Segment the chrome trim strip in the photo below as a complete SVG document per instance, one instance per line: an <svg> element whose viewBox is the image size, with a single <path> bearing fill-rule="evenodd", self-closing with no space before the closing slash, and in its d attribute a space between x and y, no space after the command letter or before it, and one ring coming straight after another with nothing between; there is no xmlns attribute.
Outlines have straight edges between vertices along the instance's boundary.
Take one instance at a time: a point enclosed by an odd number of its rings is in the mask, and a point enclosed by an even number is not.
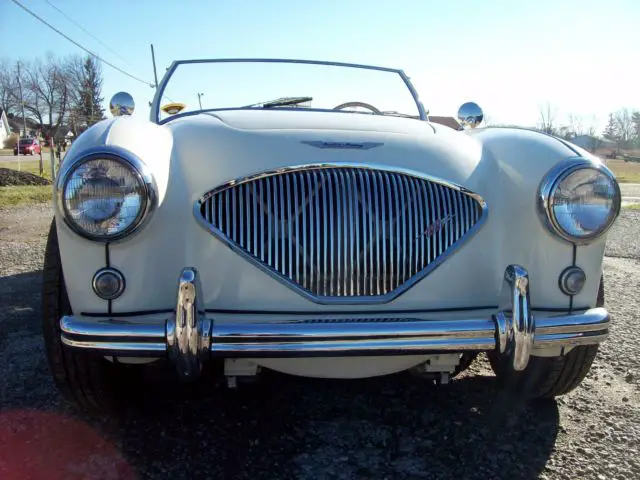
<svg viewBox="0 0 640 480"><path fill-rule="evenodd" d="M144 323L132 321L114 320L85 320L81 318L70 316L63 316L60 321L60 327L63 335L69 335L97 337L119 337L124 339L143 338L151 340L154 339L165 339L165 333L164 322L160 323Z"/></svg>
<svg viewBox="0 0 640 480"><path fill-rule="evenodd" d="M402 338L434 336L441 337L471 338L480 337L491 339L493 349L495 329L494 322L490 319L469 319L458 321L419 320L408 318L399 319L395 318L358 318L354 319L318 319L264 323L220 324L215 326L213 344L222 343L244 342L250 340L260 341L283 340L293 341L297 339L333 339Z"/></svg>
<svg viewBox="0 0 640 480"><path fill-rule="evenodd" d="M231 249L285 285L311 301L322 304L364 304L387 303L396 298L432 272L482 227L488 214L486 202L481 196L457 184L415 171L382 165L335 162L282 167L232 180L206 193L194 203L193 213L198 223ZM229 189L260 180L267 189L267 208L271 207L270 184L274 187L274 200L273 211L279 211L278 215L268 214L269 231L273 228L273 241L267 238L266 243L269 247L269 258L273 246L275 259L268 258L266 264L240 246L222 230L208 222L201 212L203 205L219 195L220 201L228 199ZM450 189L453 196L471 197L465 210L472 209L467 214L477 220L464 234L445 249L442 230L446 231L445 240L449 238L452 227L446 224L436 232L437 244L422 237L420 244L427 247L428 265L403 282L402 272L406 272L405 251L418 252L408 243L415 243L410 228L407 236L407 226L396 222L395 228L386 229L387 218L400 218L408 213L399 207L410 208L401 199L412 198L409 177L426 182L422 186L425 205L430 211L426 228L445 220L440 218L441 202L443 211L455 214L450 200L445 202L445 188ZM284 216L286 198L278 184L283 182L282 174L295 173L301 174L293 182L307 180L309 191L309 226L313 228L309 240L309 273L308 290L289 276L284 261L286 236ZM379 259L375 274L378 282L376 295L353 294L367 290L362 284L342 283L340 279L352 278L358 271L351 272L356 246L356 229L360 232L355 213L366 216L367 209L371 211L365 196L353 198L357 191L357 182L350 174L369 172L366 176L374 185L376 233L382 234L382 244L376 239L376 254ZM336 197L335 214L332 207L326 217L320 218L320 202L333 207L333 193L338 189L353 194ZM334 223L337 230L337 237L325 231ZM228 215L225 224L226 233L234 224ZM322 257L320 245L324 245L324 254L332 253L327 261ZM385 248L388 229L390 249ZM378 185L381 197L378 205ZM327 270L330 262L333 268Z"/></svg>
<svg viewBox="0 0 640 480"><path fill-rule="evenodd" d="M131 237L140 231L148 222L157 208L159 199L158 188L154 177L149 167L138 157L130 151L120 147L111 145L104 145L80 151L72 156L65 157L60 170L54 181L54 196L55 207L65 224L75 233L82 237L92 241L104 243L117 243ZM131 171L145 190L145 201L135 221L128 227L118 234L107 236L97 236L89 234L77 226L69 217L63 197L65 187L74 171L81 165L86 162L97 158L110 159L128 166Z"/></svg>
<svg viewBox="0 0 640 480"><path fill-rule="evenodd" d="M538 214L549 231L561 239L575 245L586 245L605 234L611 227L621 212L621 193L619 185L612 171L604 164L585 157L569 157L557 163L545 176L539 185L537 206ZM601 230L594 234L579 238L574 237L566 233L559 225L553 213L553 193L560 182L573 172L584 168L597 170L607 176L614 186L615 191L613 212L605 225Z"/></svg>
<svg viewBox="0 0 640 480"><path fill-rule="evenodd" d="M166 356L166 343L137 342L117 341L109 341L105 340L99 341L87 340L89 341L77 340L66 336L62 336L62 342L66 347L100 352L107 355L127 356L162 357Z"/></svg>
<svg viewBox="0 0 640 480"><path fill-rule="evenodd" d="M495 341L491 338L461 338L437 337L436 338L388 339L374 339L362 342L338 341L331 342L310 340L301 342L290 342L285 339L281 342L248 344L238 343L213 345L211 353L215 357L258 357L262 356L273 357L343 356L362 355L397 355L444 351L485 350L491 350Z"/></svg>

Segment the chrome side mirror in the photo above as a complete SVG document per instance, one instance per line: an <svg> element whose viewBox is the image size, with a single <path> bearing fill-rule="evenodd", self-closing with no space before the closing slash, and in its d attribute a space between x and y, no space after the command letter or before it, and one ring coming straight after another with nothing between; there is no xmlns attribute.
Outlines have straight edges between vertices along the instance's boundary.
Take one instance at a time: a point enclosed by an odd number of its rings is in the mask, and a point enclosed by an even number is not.
<svg viewBox="0 0 640 480"><path fill-rule="evenodd" d="M129 116L133 113L135 108L135 104L133 98L129 93L125 92L118 92L111 98L110 103L110 111L114 117L126 115Z"/></svg>
<svg viewBox="0 0 640 480"><path fill-rule="evenodd" d="M472 102L465 103L459 108L457 116L459 121L464 128L475 128L482 122L483 118L483 111L476 103Z"/></svg>

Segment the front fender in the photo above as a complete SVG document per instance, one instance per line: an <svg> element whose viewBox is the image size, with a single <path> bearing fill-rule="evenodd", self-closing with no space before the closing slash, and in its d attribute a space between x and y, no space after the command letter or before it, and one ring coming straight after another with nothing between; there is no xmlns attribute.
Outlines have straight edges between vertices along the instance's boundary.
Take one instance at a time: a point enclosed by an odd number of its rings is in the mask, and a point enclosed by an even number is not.
<svg viewBox="0 0 640 480"><path fill-rule="evenodd" d="M531 297L537 305L550 307L595 307L601 274L606 234L587 245L575 246L552 233L546 225L539 203L539 189L544 176L558 163L578 157L584 157L596 162L601 162L597 158L561 139L532 130L517 128L492 127L464 131L482 145L483 159L476 173L478 188L481 188L489 206L490 218L484 233L490 230L495 246L496 262L504 266L515 262L527 267L531 280ZM558 279L562 271L570 265L577 265L585 271L587 279L583 290L572 299L561 293L558 287Z"/></svg>

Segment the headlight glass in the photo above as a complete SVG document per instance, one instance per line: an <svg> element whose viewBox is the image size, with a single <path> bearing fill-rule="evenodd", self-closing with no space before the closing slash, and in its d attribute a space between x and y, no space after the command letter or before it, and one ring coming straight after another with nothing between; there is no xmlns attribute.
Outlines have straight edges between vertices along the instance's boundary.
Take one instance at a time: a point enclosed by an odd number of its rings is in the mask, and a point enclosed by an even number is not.
<svg viewBox="0 0 640 480"><path fill-rule="evenodd" d="M114 238L125 234L136 226L145 210L148 199L146 186L140 174L126 162L107 158L95 158L82 163L71 172L64 186L62 199L68 218L81 232L90 237L105 239Z"/></svg>
<svg viewBox="0 0 640 480"><path fill-rule="evenodd" d="M604 170L588 167L571 169L567 174L561 175L550 192L549 205L549 214L554 225L565 238L579 240L585 240L597 237L609 228L619 212L620 201L618 188L615 179Z"/></svg>

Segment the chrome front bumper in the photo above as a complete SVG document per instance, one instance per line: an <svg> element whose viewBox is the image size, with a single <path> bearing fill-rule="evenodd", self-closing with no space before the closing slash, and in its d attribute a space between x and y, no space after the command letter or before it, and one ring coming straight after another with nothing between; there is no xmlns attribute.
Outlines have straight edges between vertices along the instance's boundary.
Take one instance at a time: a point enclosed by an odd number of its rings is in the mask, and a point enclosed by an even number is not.
<svg viewBox="0 0 640 480"><path fill-rule="evenodd" d="M605 308L595 308L579 313L537 318L532 315L529 300L529 281L526 269L512 264L505 271L505 282L510 298L510 307L489 317L451 320L420 320L409 318L365 318L325 319L259 323L218 323L199 308L198 279L195 269L185 268L180 275L175 313L167 319L159 319L154 323L105 319L92 321L67 315L60 320L62 342L69 347L93 351L107 356L137 357L142 356L167 357L174 362L182 378L197 378L205 361L212 357L275 357L373 355L387 355L494 350L510 358L515 370L523 370L536 350L543 350L556 347L560 351L573 346L600 343L608 336L610 320Z"/></svg>

